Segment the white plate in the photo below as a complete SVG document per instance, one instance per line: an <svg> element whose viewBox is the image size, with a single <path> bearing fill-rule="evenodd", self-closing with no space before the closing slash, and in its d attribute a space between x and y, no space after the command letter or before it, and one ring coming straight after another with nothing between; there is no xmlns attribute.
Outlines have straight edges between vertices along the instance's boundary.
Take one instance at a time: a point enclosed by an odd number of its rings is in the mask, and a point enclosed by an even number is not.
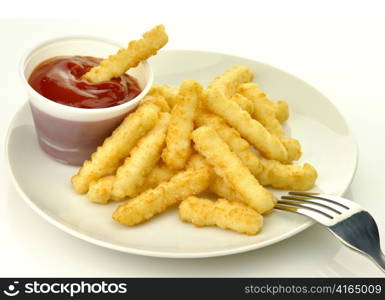
<svg viewBox="0 0 385 300"><path fill-rule="evenodd" d="M24 105L13 119L9 129L6 148L11 176L17 189L25 200L36 212L58 228L79 238L98 245L116 250L135 254L162 257L186 258L220 256L243 252L267 246L292 236L310 226L313 222L302 216L281 211L275 211L265 218L265 222L262 232L256 236L248 236L215 228L196 228L192 225L180 222L176 209L171 209L144 224L131 228L115 223L110 216L118 204L104 205L91 204L85 196L76 195L70 185L70 178L76 172L77 168L61 164L51 159L39 147L28 105ZM285 99L289 104L291 114L286 129L289 135L300 140L303 148L303 156L299 162L311 162L319 172L316 189L331 194L342 195L348 187L355 172L357 160L357 148L349 128L341 115L330 101L319 92L301 80L281 70L252 60L223 54L195 51L163 51L150 60L154 70L156 83L177 86L183 79L192 78L206 84L214 77L235 64L245 65L253 69L256 75L255 79L271 99ZM278 196L283 192L272 191Z"/></svg>

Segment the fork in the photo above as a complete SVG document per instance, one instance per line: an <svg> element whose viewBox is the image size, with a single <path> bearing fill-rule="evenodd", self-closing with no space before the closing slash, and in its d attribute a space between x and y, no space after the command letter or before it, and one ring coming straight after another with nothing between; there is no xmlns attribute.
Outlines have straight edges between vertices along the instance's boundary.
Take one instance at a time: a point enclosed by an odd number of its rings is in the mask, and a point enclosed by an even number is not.
<svg viewBox="0 0 385 300"><path fill-rule="evenodd" d="M278 201L275 207L277 209L294 212L307 216L325 226L343 243L354 250L366 255L373 260L382 271L385 272L385 257L381 250L378 228L372 216L359 205L349 200L336 196L317 193L303 192L289 192L289 195L281 196L281 200Z"/></svg>

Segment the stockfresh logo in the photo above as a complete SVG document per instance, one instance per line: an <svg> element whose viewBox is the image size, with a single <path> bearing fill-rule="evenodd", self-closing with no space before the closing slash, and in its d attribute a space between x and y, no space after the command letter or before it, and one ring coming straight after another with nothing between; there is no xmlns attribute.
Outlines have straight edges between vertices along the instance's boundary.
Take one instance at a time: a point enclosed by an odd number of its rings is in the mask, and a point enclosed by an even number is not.
<svg viewBox="0 0 385 300"><path fill-rule="evenodd" d="M19 285L19 281L14 281L12 285L11 283L6 290L3 290L3 293L8 296L12 297L18 295L20 292L17 288L18 283Z"/></svg>
<svg viewBox="0 0 385 300"><path fill-rule="evenodd" d="M117 283L111 282L111 283L103 281L99 282L86 282L84 281L68 283L62 282L41 282L34 280L36 281L24 282L24 284L19 284L19 281L14 281L13 284L8 285L7 289L4 289L3 292L6 296L12 297L17 295L21 292L25 295L29 294L34 295L64 294L73 297L79 294L125 294L127 291L127 283Z"/></svg>

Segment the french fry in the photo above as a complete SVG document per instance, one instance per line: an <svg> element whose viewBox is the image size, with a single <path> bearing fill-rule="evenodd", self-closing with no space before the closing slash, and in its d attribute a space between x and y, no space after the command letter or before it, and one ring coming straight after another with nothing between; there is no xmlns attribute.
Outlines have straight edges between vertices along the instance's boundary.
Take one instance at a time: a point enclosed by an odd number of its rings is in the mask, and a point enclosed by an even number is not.
<svg viewBox="0 0 385 300"><path fill-rule="evenodd" d="M238 86L243 83L251 81L253 78L253 73L251 69L247 67L238 65L231 68L227 70L222 74L214 79L208 86L209 89L214 89L218 88L222 90L227 97L231 97L235 93Z"/></svg>
<svg viewBox="0 0 385 300"><path fill-rule="evenodd" d="M137 189L143 185L146 177L156 165L158 162L164 145L167 127L170 120L170 115L167 113L160 113L159 119L156 125L143 137L139 141L137 146L133 148L123 165L118 168L116 174L116 178L113 184L112 193L112 199L120 199L127 196L132 197L136 194Z"/></svg>
<svg viewBox="0 0 385 300"><path fill-rule="evenodd" d="M254 110L253 117L260 122L272 134L280 138L281 142L287 151L288 155L286 160L282 162L289 163L300 158L301 154L301 147L298 140L283 137L284 131L282 126L277 116L279 113L279 118L283 120L288 117L287 102L281 101L276 103L268 99L255 83L247 83L239 85L238 92L254 102Z"/></svg>
<svg viewBox="0 0 385 300"><path fill-rule="evenodd" d="M169 207L178 203L189 196L199 194L207 188L210 178L209 171L203 167L199 169L190 169L185 171L181 171L167 182L162 183L155 188L148 190L136 197L119 206L118 207L113 214L113 219L118 222L125 225L132 226L146 221L150 219L154 216L164 211Z"/></svg>
<svg viewBox="0 0 385 300"><path fill-rule="evenodd" d="M136 194L137 195L149 189L151 189L157 187L160 183L165 182L169 180L178 173L176 172L178 171L168 168L166 165L162 164L158 164L148 175L144 183L138 190Z"/></svg>
<svg viewBox="0 0 385 300"><path fill-rule="evenodd" d="M110 201L122 201L127 198L112 198L112 189L114 182L116 179L116 175L110 175L101 178L98 180L91 183L88 191L87 196L89 200L95 203L102 204L106 204ZM138 187L135 192L135 196L149 189L157 187L161 183L167 181L173 177L177 172L168 168L164 165L156 165L151 171L146 178L142 186Z"/></svg>
<svg viewBox="0 0 385 300"><path fill-rule="evenodd" d="M210 179L209 190L220 197L227 199L227 200L243 202L242 197L237 193L218 175L213 171L211 166L202 155L198 154L193 154L189 160L187 164L187 168L199 169L200 168L208 168L210 171Z"/></svg>
<svg viewBox="0 0 385 300"><path fill-rule="evenodd" d="M257 83L253 82L248 82L240 84L237 88L237 92L239 93L250 100L259 103L263 103L268 106L269 106L274 109L274 102L267 98L266 94L260 89Z"/></svg>
<svg viewBox="0 0 385 300"><path fill-rule="evenodd" d="M141 103L142 105L146 103L151 103L158 106L159 107L161 112L170 112L170 107L168 103L163 96L162 96L158 94L153 94L155 95L146 95L141 101Z"/></svg>
<svg viewBox="0 0 385 300"><path fill-rule="evenodd" d="M242 95L253 101L254 104L252 116L258 121L272 134L276 135L277 137L281 137L285 134L281 124L276 117L276 109L275 105L272 101L268 100L266 96L258 87L255 83L248 83L242 84L238 87L237 91Z"/></svg>
<svg viewBox="0 0 385 300"><path fill-rule="evenodd" d="M305 166L304 167L291 165L285 165L277 161L257 157L254 153L250 151L250 146L246 140L242 139L237 131L230 127L218 116L211 114L202 112L197 116L196 121L199 126L208 126L214 129L221 138L240 159L243 163L260 182L264 186L269 185L275 188L298 190L306 190L312 187L317 177L316 172L313 167ZM226 184L221 177L214 175L209 187L212 192L223 198L234 201L240 201L241 197ZM294 143L294 148L296 147L293 139L283 139L289 143ZM293 154L295 150L288 152ZM263 159L264 165L260 164Z"/></svg>
<svg viewBox="0 0 385 300"><path fill-rule="evenodd" d="M262 169L260 164L259 159L250 149L250 144L245 140L241 137L238 131L226 124L226 122L220 117L216 115L209 113L205 112L201 112L197 114L195 121L198 126L208 126L214 129L219 135L221 139L225 141L233 152L236 153L243 163L251 172L255 176L260 173Z"/></svg>
<svg viewBox="0 0 385 300"><path fill-rule="evenodd" d="M283 162L286 163L290 163L290 162L298 160L301 156L302 155L301 146L298 140L291 138L281 138L281 141L285 148L286 148L288 155L287 160Z"/></svg>
<svg viewBox="0 0 385 300"><path fill-rule="evenodd" d="M158 50L162 48L168 41L168 37L166 33L163 25L158 25L149 31L143 34L143 38L139 40L134 40L129 43L127 48L121 49L115 54L110 56L102 61L99 66L93 67L90 71L83 75L83 78L95 83L107 81L115 77L119 77L125 73L129 69L137 66L142 61L156 54Z"/></svg>
<svg viewBox="0 0 385 300"><path fill-rule="evenodd" d="M123 158L127 157L132 148L136 145L137 141L149 131L155 124L158 119L159 107L150 103L142 105L134 112L128 115L121 124L120 126L115 129L111 136L104 141L103 145L98 147L96 151L92 155L90 160L86 160L83 165L79 170L77 174L72 177L72 184L77 193L82 194L87 193L90 183L106 175L112 174L117 168Z"/></svg>
<svg viewBox="0 0 385 300"><path fill-rule="evenodd" d="M258 181L264 186L268 185L278 189L297 190L307 190L313 187L318 175L317 172L313 166L307 163L306 162L303 166L299 165L284 165L277 161L261 158L260 162L263 167L263 171L257 176Z"/></svg>
<svg viewBox="0 0 385 300"><path fill-rule="evenodd" d="M243 200L241 195L234 190L225 182L223 178L218 175L214 172L211 176L211 178L209 188L210 191L220 197L232 201L236 201L245 203L245 201Z"/></svg>
<svg viewBox="0 0 385 300"><path fill-rule="evenodd" d="M211 167L210 165L203 156L198 153L194 153L190 158L187 163L186 165L186 169L195 169L205 168L211 172L212 173Z"/></svg>
<svg viewBox="0 0 385 300"><path fill-rule="evenodd" d="M171 108L173 108L177 102L177 96L179 89L170 87L167 85L153 85L151 89L148 94L149 95L159 95L163 97Z"/></svg>
<svg viewBox="0 0 385 300"><path fill-rule="evenodd" d="M106 204L110 201L112 197L111 198L113 184L116 178L115 175L111 175L100 178L99 180L91 182L87 194L88 199L92 202L100 204ZM123 198L121 199L113 199L116 201L120 201L125 199Z"/></svg>
<svg viewBox="0 0 385 300"><path fill-rule="evenodd" d="M304 191L308 190L312 188L318 176L316 169L311 165L306 162L303 166L299 165L286 165L282 164L278 161L261 158L261 163L263 167L263 170L257 177L260 183L264 185L268 185L274 188L279 189L291 190Z"/></svg>
<svg viewBox="0 0 385 300"><path fill-rule="evenodd" d="M289 116L288 106L287 102L282 100L275 102L267 98L266 94L262 92L256 83L251 82L245 83L238 86L237 91L244 96L256 103L262 104L263 107L269 106L274 112L275 118L281 123L287 120Z"/></svg>
<svg viewBox="0 0 385 300"><path fill-rule="evenodd" d="M288 103L285 101L281 100L275 103L275 114L277 119L282 123L288 120L289 116L289 112Z"/></svg>
<svg viewBox="0 0 385 300"><path fill-rule="evenodd" d="M179 207L179 213L181 220L192 223L198 227L207 226L217 226L223 229L228 229L239 233L243 233L249 235L256 235L261 230L263 223L263 217L253 209L239 202L234 202L223 199L219 199L214 202L207 199L199 198L192 196L182 201Z"/></svg>
<svg viewBox="0 0 385 300"><path fill-rule="evenodd" d="M251 115L253 115L254 111L254 103L247 98L242 95L238 93L236 93L230 98L233 102L234 100L242 109L246 111Z"/></svg>
<svg viewBox="0 0 385 300"><path fill-rule="evenodd" d="M250 206L255 209L261 214L270 210L273 208L275 201L274 196L267 191L257 180L243 164L236 154L231 151L229 147L212 128L205 126L195 129L192 135L196 150L205 157L210 164L214 167L214 171L222 177L229 186L239 194L241 195L243 201Z"/></svg>
<svg viewBox="0 0 385 300"><path fill-rule="evenodd" d="M221 90L217 89L209 89L207 97L204 99L206 108L220 116L228 122L233 127L238 130L241 136L250 142L255 148L261 152L261 154L267 158L282 161L282 162L287 161L288 154L286 149L278 138L267 131L261 123L251 117L250 114L240 108L238 104L227 98Z"/></svg>
<svg viewBox="0 0 385 300"><path fill-rule="evenodd" d="M162 154L162 159L170 169L183 169L192 151L191 140L190 136L194 126L193 121L196 113L197 107L201 97L202 91L202 87L198 82L191 80L185 80L180 87L178 97L177 95L178 102L173 108L171 114L171 119L168 128L166 138L166 147Z"/></svg>
<svg viewBox="0 0 385 300"><path fill-rule="evenodd" d="M306 190L312 187L317 177L317 174L314 168L307 164L303 166L285 165L277 161L260 158L250 151L248 142L240 137L236 130L230 127L219 117L212 114L202 112L197 116L196 121L199 126L209 126L216 130L221 139L226 142L232 151L237 154L242 161L244 165L248 167L251 172L263 186L269 185L275 188L298 190ZM231 189L221 177L214 173L209 188L212 192L223 198L234 201L242 201L241 196ZM259 161L262 160L263 164Z"/></svg>

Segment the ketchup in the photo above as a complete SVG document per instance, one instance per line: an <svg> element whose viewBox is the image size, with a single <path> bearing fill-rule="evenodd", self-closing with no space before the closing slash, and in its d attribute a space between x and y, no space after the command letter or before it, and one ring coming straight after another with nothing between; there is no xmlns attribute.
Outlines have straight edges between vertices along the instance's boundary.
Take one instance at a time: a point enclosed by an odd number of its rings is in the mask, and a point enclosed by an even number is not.
<svg viewBox="0 0 385 300"><path fill-rule="evenodd" d="M97 83L93 83L81 78L86 73L93 67L98 65L102 59L88 56L62 56L51 58L39 64L33 71L29 78L29 83L38 93L47 98L58 103L79 108L105 108L115 106L129 101L137 96L141 91L136 79L129 75L125 74L117 78L113 78L109 81Z"/></svg>

